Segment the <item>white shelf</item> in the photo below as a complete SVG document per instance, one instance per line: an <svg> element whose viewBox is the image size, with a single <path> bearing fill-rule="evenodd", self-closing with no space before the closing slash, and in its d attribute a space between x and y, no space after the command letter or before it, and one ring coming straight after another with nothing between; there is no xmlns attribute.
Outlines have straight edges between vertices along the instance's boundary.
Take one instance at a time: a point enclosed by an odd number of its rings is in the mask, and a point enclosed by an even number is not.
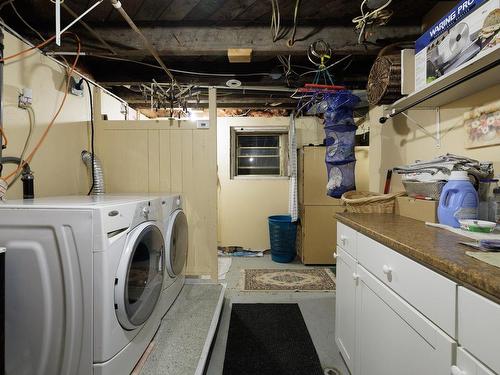
<svg viewBox="0 0 500 375"><path fill-rule="evenodd" d="M497 45L494 50L484 56L474 58L459 67L454 71L447 75L437 79L423 89L400 99L392 104L387 106L387 112L392 113L407 107L418 108L424 108L428 107L433 108L440 107L456 100L466 97L482 90L500 83L500 64L474 77L456 85L434 96L419 103L424 98L435 93L449 85L459 81L464 78L480 71L491 64L497 63L500 59L500 45Z"/></svg>

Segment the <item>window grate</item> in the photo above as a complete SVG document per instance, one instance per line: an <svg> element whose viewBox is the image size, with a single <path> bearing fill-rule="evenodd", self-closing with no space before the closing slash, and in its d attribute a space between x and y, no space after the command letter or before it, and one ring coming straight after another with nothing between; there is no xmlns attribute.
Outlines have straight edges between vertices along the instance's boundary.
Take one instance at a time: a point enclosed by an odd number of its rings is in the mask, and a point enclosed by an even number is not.
<svg viewBox="0 0 500 375"><path fill-rule="evenodd" d="M285 161L286 159L286 132L251 132L245 131L240 133L236 131L234 134L233 146L234 144L233 161L234 168L233 173L234 176L284 176L286 167Z"/></svg>

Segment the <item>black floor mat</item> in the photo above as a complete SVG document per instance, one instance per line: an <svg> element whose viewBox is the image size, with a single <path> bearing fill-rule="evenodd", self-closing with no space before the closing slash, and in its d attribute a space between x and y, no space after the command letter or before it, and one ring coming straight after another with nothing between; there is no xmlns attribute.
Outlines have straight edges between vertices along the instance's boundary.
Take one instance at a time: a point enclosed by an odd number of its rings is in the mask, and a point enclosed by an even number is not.
<svg viewBox="0 0 500 375"><path fill-rule="evenodd" d="M233 304L225 356L223 375L323 375L319 359L299 308L298 304Z"/></svg>

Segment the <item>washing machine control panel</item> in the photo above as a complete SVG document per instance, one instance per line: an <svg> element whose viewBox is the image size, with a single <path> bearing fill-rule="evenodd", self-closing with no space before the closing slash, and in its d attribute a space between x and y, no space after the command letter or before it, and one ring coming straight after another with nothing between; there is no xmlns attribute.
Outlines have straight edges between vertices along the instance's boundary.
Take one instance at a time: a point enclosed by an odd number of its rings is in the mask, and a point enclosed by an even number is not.
<svg viewBox="0 0 500 375"><path fill-rule="evenodd" d="M136 208L133 220L132 227L134 227L139 224L145 221L156 221L161 220L161 216L162 212L161 207L161 203L159 199L152 199L152 200L139 203Z"/></svg>

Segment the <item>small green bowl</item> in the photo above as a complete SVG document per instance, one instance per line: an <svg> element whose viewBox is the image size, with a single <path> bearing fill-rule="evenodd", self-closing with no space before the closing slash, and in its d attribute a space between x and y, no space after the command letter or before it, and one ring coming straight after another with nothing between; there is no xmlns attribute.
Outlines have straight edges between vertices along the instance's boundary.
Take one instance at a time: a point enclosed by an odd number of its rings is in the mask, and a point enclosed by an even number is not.
<svg viewBox="0 0 500 375"><path fill-rule="evenodd" d="M496 227L496 223L494 222L485 221L479 220L459 220L460 225L461 229L468 231L475 232L486 233L490 233L494 231Z"/></svg>

